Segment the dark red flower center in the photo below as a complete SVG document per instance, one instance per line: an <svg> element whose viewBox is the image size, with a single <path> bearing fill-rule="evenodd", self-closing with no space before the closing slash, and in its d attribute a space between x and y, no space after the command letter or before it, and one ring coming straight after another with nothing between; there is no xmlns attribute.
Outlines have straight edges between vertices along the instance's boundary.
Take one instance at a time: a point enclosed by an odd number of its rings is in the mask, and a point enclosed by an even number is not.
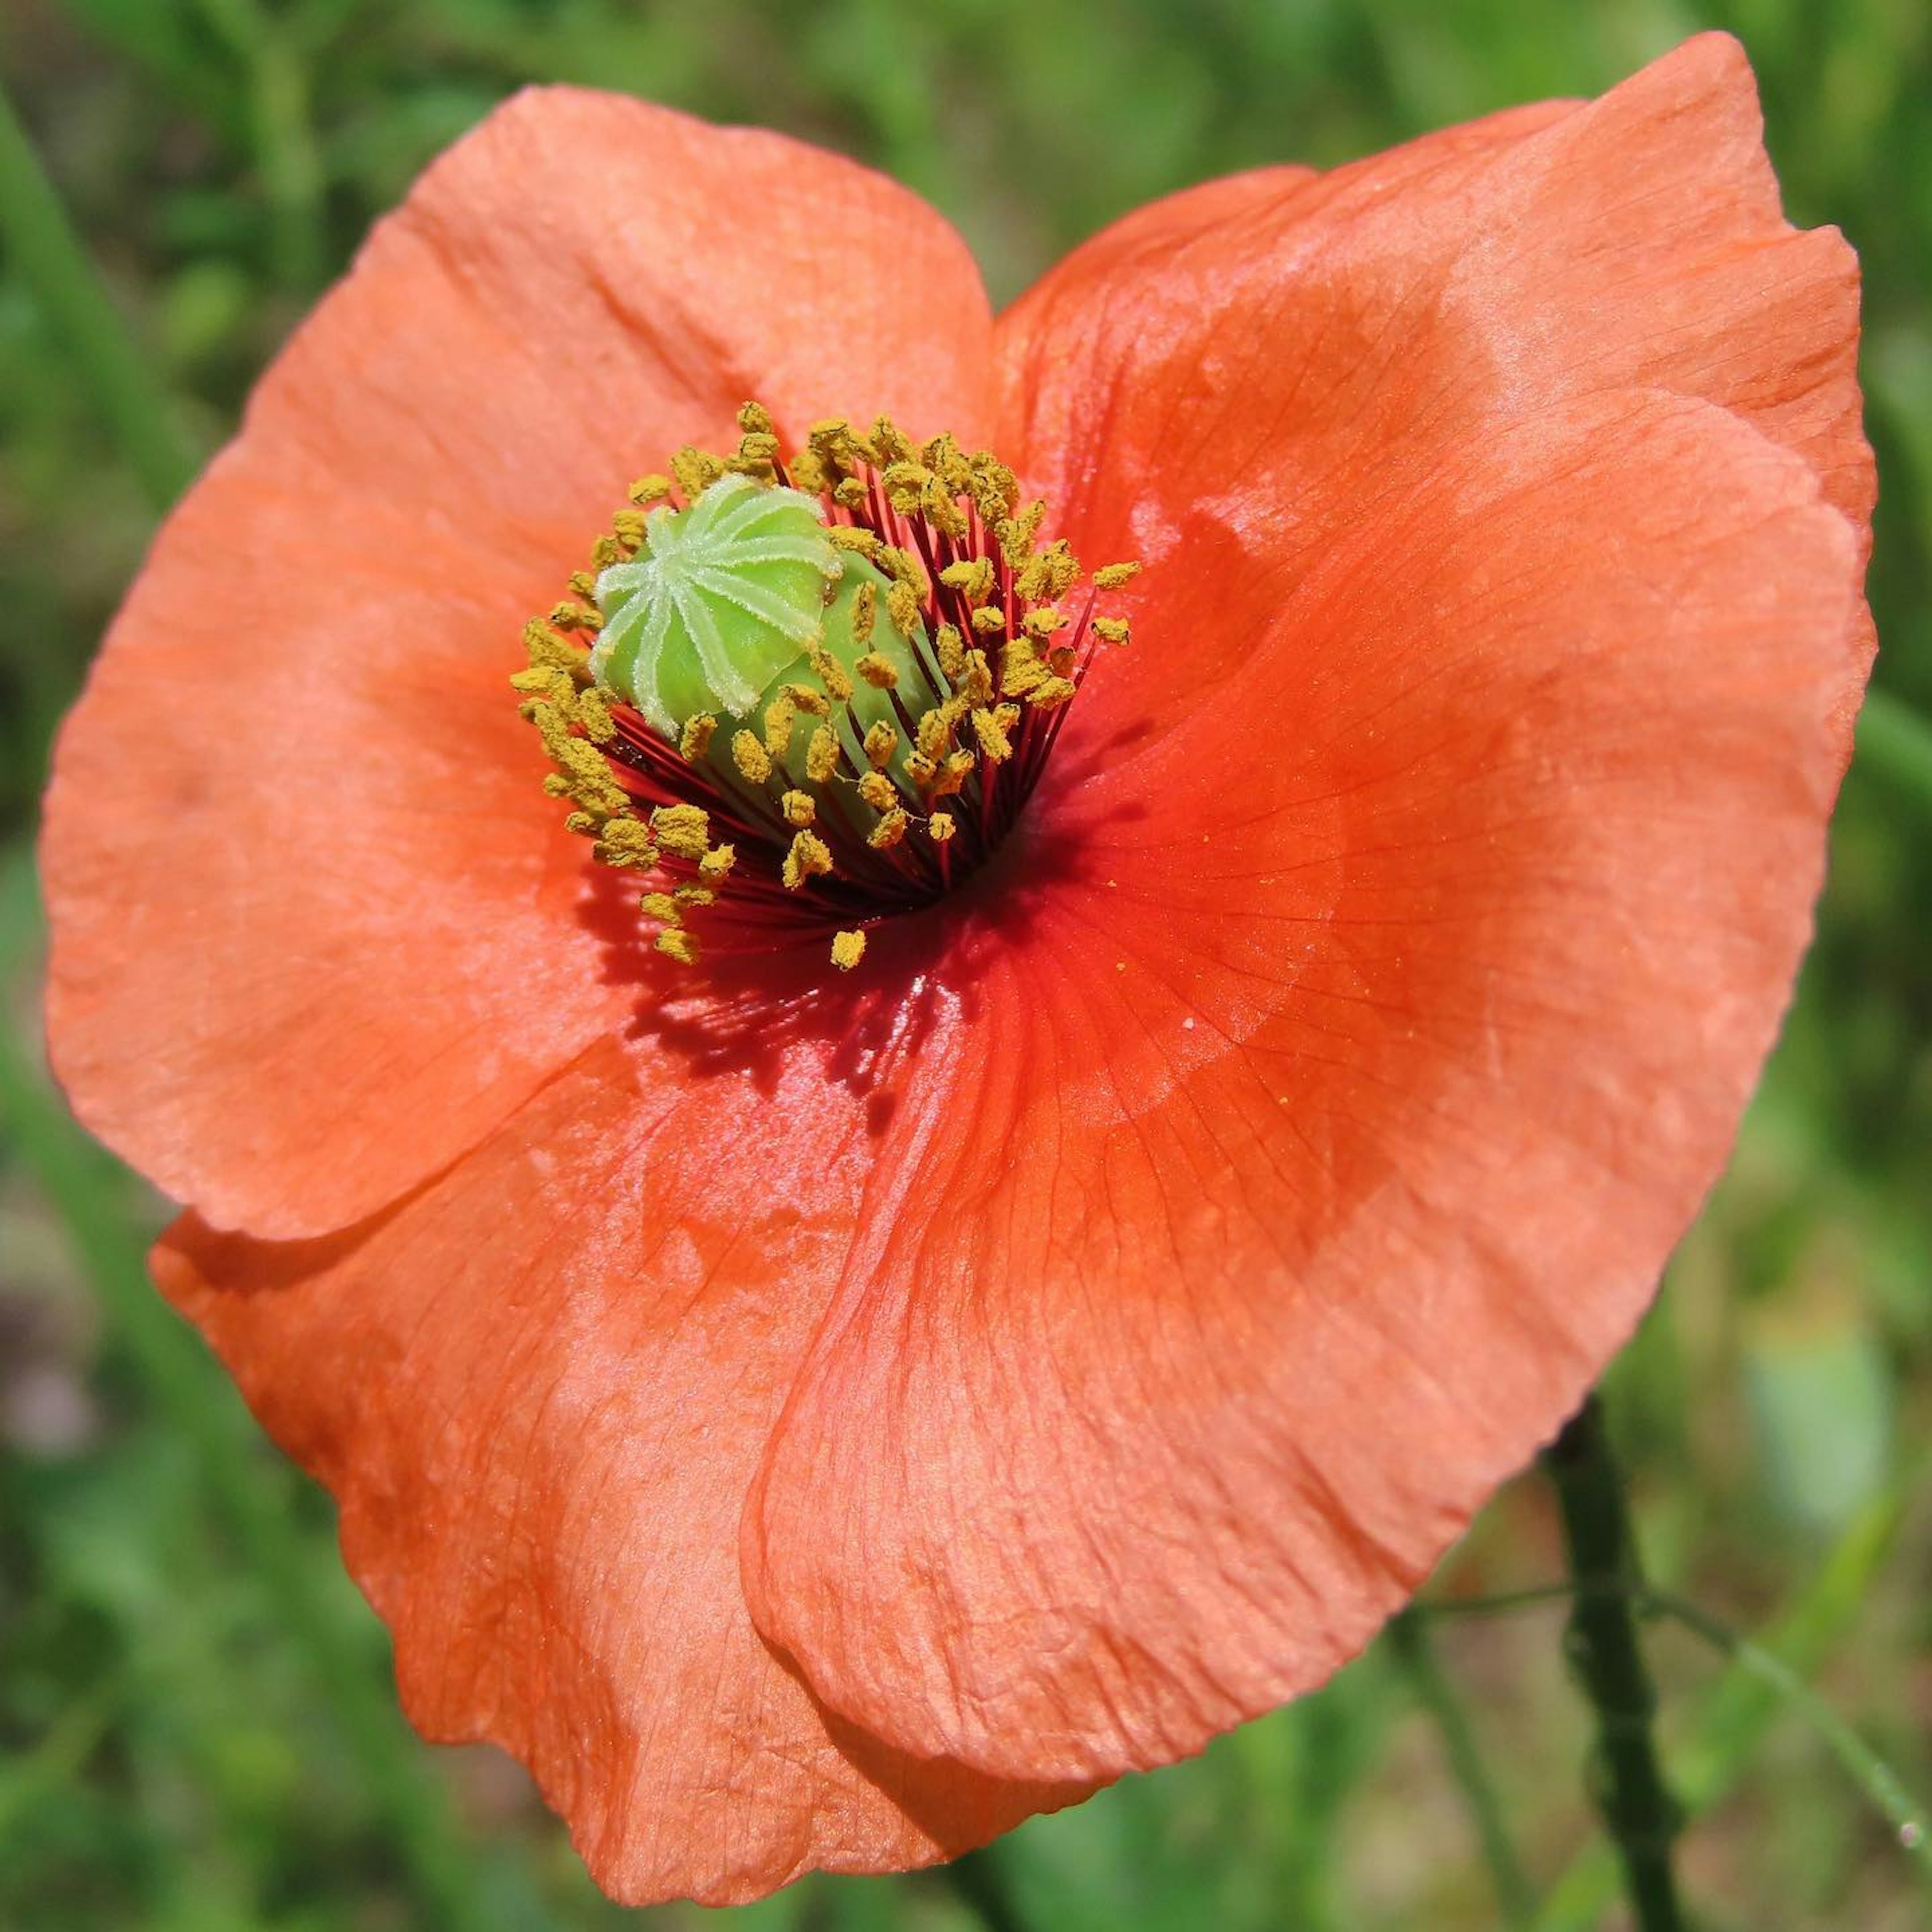
<svg viewBox="0 0 1932 1932"><path fill-rule="evenodd" d="M1086 578L1064 539L1040 542L1047 506L1022 500L1015 473L987 451L967 452L946 434L915 446L884 416L862 434L842 418L815 425L804 448L785 458L767 412L747 403L737 451L728 458L684 448L664 475L643 478L559 605L525 628L530 667L512 680L556 768L546 782L601 862L639 873L658 950L688 964L698 957L700 922L743 947L824 935L836 966L856 966L871 926L937 899L976 870L1006 836L1034 788L1100 646L1126 641L1125 620L1096 613L1100 597L1125 585L1138 566L1112 564Z"/></svg>

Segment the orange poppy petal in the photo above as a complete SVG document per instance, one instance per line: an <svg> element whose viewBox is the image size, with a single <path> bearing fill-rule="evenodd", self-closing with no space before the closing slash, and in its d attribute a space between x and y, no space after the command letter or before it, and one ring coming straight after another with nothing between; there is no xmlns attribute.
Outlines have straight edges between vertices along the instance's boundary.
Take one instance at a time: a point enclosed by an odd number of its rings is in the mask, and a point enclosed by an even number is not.
<svg viewBox="0 0 1932 1932"><path fill-rule="evenodd" d="M1526 104L1427 134L1366 162L1329 174L1299 164L1279 164L1210 179L1135 208L1114 221L1054 268L999 322L1000 333L1010 342L1042 302L1051 302L1069 282L1125 281L1166 268L1168 252L1192 245L1217 230L1234 254L1244 258L1250 251L1244 224L1272 220L1306 196L1310 207L1318 204L1338 182L1372 170L1383 194L1433 168L1447 158L1516 141L1575 110L1576 103L1560 100ZM1130 302L1142 298L1123 289Z"/></svg>
<svg viewBox="0 0 1932 1932"><path fill-rule="evenodd" d="M999 322L1006 392L1000 430L1083 554L1166 559L1189 519L1216 526L1213 589L1219 615L1244 584L1264 611L1286 576L1318 554L1402 466L1422 466L1503 418L1627 384L1650 385L1719 403L1806 458L1837 504L1863 525L1875 491L1856 379L1856 262L1834 230L1797 232L1783 221L1748 63L1727 36L1693 40L1593 104L1516 111L1344 167L1314 184L1260 175L1222 186L1224 213L1193 224L1144 212L1076 251ZM1150 571L1145 614L1189 623L1208 588L1193 528L1185 571ZM1192 674L1183 654L1145 652L1108 681L1129 710L1162 700L1151 680Z"/></svg>
<svg viewBox="0 0 1932 1932"><path fill-rule="evenodd" d="M914 1753L943 1753L998 1774L1076 1778L1162 1762L1316 1682L1358 1649L1498 1481L1551 1434L1629 1330L1726 1154L1805 944L1840 756L1833 722L1856 688L1860 539L1807 463L1721 410L1658 392L1624 391L1558 405L1413 470L1400 463L1316 564L1282 584L1258 688L1159 738L1115 747L1100 772L1048 802L1036 848L1066 851L1007 968L974 980L981 1014L946 1043L957 1072L916 1090L876 1174L842 1298L790 1400L747 1512L742 1552L753 1616L829 1703Z"/></svg>
<svg viewBox="0 0 1932 1932"><path fill-rule="evenodd" d="M507 688L525 618L554 602L632 478L689 440L721 440L739 402L755 394L794 431L824 413L892 410L910 423L984 436L989 407L989 316L976 268L952 231L904 190L836 157L762 131L722 130L626 98L557 88L521 95L434 165L262 381L242 430L166 526L60 741L42 854L53 935L49 1024L56 1065L82 1120L161 1186L217 1222L278 1237L319 1234L368 1214L458 1156L584 1043L620 1024L629 995L609 980L608 932L580 904L584 852L538 790L545 764Z"/></svg>
<svg viewBox="0 0 1932 1932"><path fill-rule="evenodd" d="M1001 1782L944 1762L913 1762L826 1712L752 1629L738 1586L734 1533L742 1493L844 1246L863 1135L842 1131L808 1080L788 1072L763 1096L743 1072L698 1082L674 1106L640 1097L620 1052L596 1049L447 1176L368 1228L280 1247L180 1222L156 1254L164 1288L206 1331L269 1430L338 1495L348 1564L394 1633L400 1688L412 1722L434 1739L493 1739L528 1764L602 1886L629 1903L687 1895L719 1904L758 1896L811 1869L897 1870L952 1855L1088 1789Z"/></svg>

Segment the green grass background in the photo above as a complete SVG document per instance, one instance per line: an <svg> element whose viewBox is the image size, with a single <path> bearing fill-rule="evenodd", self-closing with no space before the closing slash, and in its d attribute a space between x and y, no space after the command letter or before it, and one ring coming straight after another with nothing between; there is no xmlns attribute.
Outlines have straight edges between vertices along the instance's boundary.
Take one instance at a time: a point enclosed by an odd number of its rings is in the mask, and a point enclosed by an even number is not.
<svg viewBox="0 0 1932 1932"><path fill-rule="evenodd" d="M1003 300L1096 225L1147 198L1222 170L1288 158L1329 164L1515 100L1599 91L1700 26L1738 32L1762 76L1772 148L1796 219L1842 225L1867 264L1869 421L1882 473L1874 594L1885 652L1833 837L1833 874L1796 1010L1731 1168L1608 1391L1654 1575L1781 1658L1915 1789L1932 1787L1932 1517L1919 1478L1932 1430L1932 12L1918 0L1625 0L1544 8L1515 0L5 0L0 80L100 282L86 280L8 130L0 130L0 1916L8 1932L363 1932L616 1926L518 1771L494 1753L430 1751L394 1715L382 1634L339 1573L327 1502L264 1447L224 1378L146 1287L141 1254L166 1208L68 1125L41 1072L37 1001L41 939L30 842L47 742L168 494L227 432L250 380L367 228L432 154L521 82L567 78L786 129L870 159L927 195L964 230ZM1504 1915L1426 1678L1384 1643L1317 1696L1060 1817L1033 1822L956 1877L810 1882L736 1918L758 1928L1256 1927L1308 1932L1619 1924L1615 1880L1585 1790L1588 1723L1562 1664L1560 1604L1420 1625L1480 1754L1534 1902ZM1680 1861L1702 1927L1884 1931L1932 1923L1932 1892L1816 1715L1667 1621L1647 1625L1668 1768L1693 1813ZM1429 1592L1431 1600L1535 1586L1561 1574L1550 1500L1533 1475L1500 1496Z"/></svg>

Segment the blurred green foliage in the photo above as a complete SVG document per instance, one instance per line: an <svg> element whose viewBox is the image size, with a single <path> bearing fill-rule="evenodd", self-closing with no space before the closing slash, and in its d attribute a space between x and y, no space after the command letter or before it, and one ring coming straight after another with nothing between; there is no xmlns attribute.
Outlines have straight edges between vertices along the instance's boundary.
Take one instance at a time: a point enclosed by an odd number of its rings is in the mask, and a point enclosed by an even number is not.
<svg viewBox="0 0 1932 1932"><path fill-rule="evenodd" d="M629 1918L597 1898L518 1772L490 1753L430 1753L394 1715L381 1633L339 1572L326 1502L264 1448L225 1381L146 1288L140 1251L164 1210L68 1124L39 1072L32 824L47 746L179 461L219 442L275 344L427 159L518 84L558 78L630 90L711 116L775 125L872 160L928 196L961 226L1004 300L1078 237L1144 199L1222 170L1288 158L1328 164L1517 100L1598 92L1699 27L1730 27L1751 50L1792 216L1843 226L1867 264L1869 418L1883 483L1873 580L1888 707L1872 716L1845 790L1816 950L1737 1158L1610 1390L1654 1574L1772 1647L1922 1790L1932 1780L1932 1521L1916 1484L1932 1427L1932 12L1919 0L1614 0L1529 12L1516 0L10 0L0 22L0 78L112 305L88 318L91 283L61 300L13 166L0 287L0 1924L19 1930L593 1928ZM1415 1678L1384 1646L1303 1703L1006 1841L956 1882L814 1880L736 1918L758 1928L1119 1927L1476 1928L1498 1922L1469 1808ZM1923 1883L1814 1726L1768 1685L1657 1624L1666 1759L1696 1818L1682 1863L1708 1928L1904 1928L1925 1922ZM1581 1772L1587 1729L1559 1660L1560 1606L1428 1619L1429 1646L1468 1724L1548 1928L1610 1924L1616 1875L1594 1834ZM1544 1582L1558 1574L1548 1499L1527 1479L1498 1498L1431 1591L1438 1599Z"/></svg>

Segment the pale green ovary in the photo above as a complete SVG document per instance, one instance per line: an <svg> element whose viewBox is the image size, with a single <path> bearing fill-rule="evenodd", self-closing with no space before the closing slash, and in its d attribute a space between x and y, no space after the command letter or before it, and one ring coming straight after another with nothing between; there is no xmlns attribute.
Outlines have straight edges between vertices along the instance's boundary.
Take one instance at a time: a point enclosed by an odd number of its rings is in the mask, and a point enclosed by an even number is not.
<svg viewBox="0 0 1932 1932"><path fill-rule="evenodd" d="M712 484L686 512L659 508L646 518L645 548L635 559L610 566L598 575L595 590L604 622L589 664L596 682L632 704L656 729L674 742L684 721L698 712L746 718L776 678L797 662L822 629L826 587L842 574L842 562L812 497L730 475Z"/></svg>

